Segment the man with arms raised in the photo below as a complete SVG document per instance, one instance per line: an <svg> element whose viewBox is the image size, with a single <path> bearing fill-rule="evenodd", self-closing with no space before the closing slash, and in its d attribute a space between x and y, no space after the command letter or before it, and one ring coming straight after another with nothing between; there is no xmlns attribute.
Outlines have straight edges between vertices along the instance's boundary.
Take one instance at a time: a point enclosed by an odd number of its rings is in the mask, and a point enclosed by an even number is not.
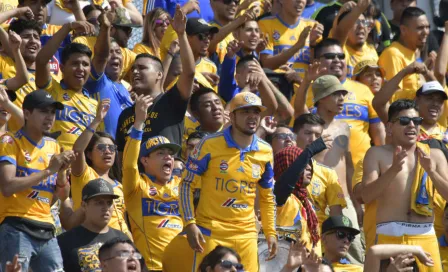
<svg viewBox="0 0 448 272"><path fill-rule="evenodd" d="M418 116L418 110L414 101L408 100L398 100L389 107L387 129L392 141L390 145L373 147L367 152L364 162L362 199L367 203L377 200L376 222L377 226L377 244L414 244L421 245L426 252L430 253L434 261L434 268L427 268L419 263L420 271L442 271L437 240L433 226L434 218L434 195L436 191L447 200L448 194L448 168L446 160L441 150L431 148L427 145L417 142L419 127L422 122L422 118Z"/></svg>

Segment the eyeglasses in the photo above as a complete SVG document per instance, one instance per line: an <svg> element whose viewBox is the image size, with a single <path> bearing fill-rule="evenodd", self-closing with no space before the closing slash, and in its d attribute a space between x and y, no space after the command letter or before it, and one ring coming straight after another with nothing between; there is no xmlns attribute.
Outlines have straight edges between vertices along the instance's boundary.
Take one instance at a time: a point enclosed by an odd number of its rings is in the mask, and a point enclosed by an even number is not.
<svg viewBox="0 0 448 272"><path fill-rule="evenodd" d="M340 240L344 240L346 237L351 244L354 241L355 237L355 235L342 231L338 230L333 233L335 233L337 238Z"/></svg>
<svg viewBox="0 0 448 272"><path fill-rule="evenodd" d="M244 266L242 264L238 263L234 263L230 261L226 260L221 260L221 267L225 268L226 269L232 269L230 268L235 267L237 270L237 272L244 272Z"/></svg>
<svg viewBox="0 0 448 272"><path fill-rule="evenodd" d="M274 134L273 138L277 138L281 140L285 140L289 138L291 140L296 140L296 135L291 133L277 133L279 134Z"/></svg>
<svg viewBox="0 0 448 272"><path fill-rule="evenodd" d="M156 19L155 21L155 25L158 27L164 25L169 26L170 24L170 20L168 19L163 20L161 19Z"/></svg>
<svg viewBox="0 0 448 272"><path fill-rule="evenodd" d="M358 19L355 24L358 25L364 26L368 26L368 21L364 19Z"/></svg>
<svg viewBox="0 0 448 272"><path fill-rule="evenodd" d="M396 121L400 121L399 122L401 126L405 126L409 125L411 121L412 121L415 126L418 126L422 124L423 118L421 117L414 117L400 116L402 117L398 117L392 120L391 123L395 123Z"/></svg>
<svg viewBox="0 0 448 272"><path fill-rule="evenodd" d="M105 150L108 149L111 153L115 153L117 151L117 147L116 145L104 144L97 144L96 147L99 151L103 153L107 151Z"/></svg>
<svg viewBox="0 0 448 272"><path fill-rule="evenodd" d="M132 29L131 27L119 26L114 26L115 28L120 29L123 31L129 36L132 34Z"/></svg>
<svg viewBox="0 0 448 272"><path fill-rule="evenodd" d="M104 259L104 261L110 260L116 258L123 260L127 260L131 258L136 260L140 260L142 259L142 255L139 253L137 252L123 251L118 254L118 255L110 257L111 258Z"/></svg>
<svg viewBox="0 0 448 272"><path fill-rule="evenodd" d="M197 36L200 41L202 41L207 40L205 39L211 40L212 35L209 33L198 33Z"/></svg>
<svg viewBox="0 0 448 272"><path fill-rule="evenodd" d="M239 5L240 1L241 0L222 0L220 1L227 5L229 5L233 2L235 2L236 5Z"/></svg>
<svg viewBox="0 0 448 272"><path fill-rule="evenodd" d="M335 60L333 59L338 58L340 60L345 60L345 54L343 53L326 53L321 56L322 57L328 60Z"/></svg>

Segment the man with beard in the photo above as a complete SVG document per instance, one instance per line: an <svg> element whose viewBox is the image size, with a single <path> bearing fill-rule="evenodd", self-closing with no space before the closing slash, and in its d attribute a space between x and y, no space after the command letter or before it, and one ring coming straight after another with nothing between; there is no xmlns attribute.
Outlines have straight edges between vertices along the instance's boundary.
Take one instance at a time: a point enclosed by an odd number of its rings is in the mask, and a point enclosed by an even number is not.
<svg viewBox="0 0 448 272"><path fill-rule="evenodd" d="M2 204L0 211L0 253L0 265L5 272L6 262L13 259L14 254L19 253L20 261L23 270L27 272L29 267L34 271L59 271L63 269L62 259L55 235L54 220L51 213L51 204L53 200L58 198L64 201L69 195L69 188L66 176L66 170L75 158L74 151L65 151L60 154L60 147L55 140L44 136L52 127L55 121L56 109L60 110L64 108L63 104L52 99L51 95L41 89L26 95L22 106L25 120L25 126L15 134L9 132L0 137L0 177L0 200Z"/></svg>
<svg viewBox="0 0 448 272"><path fill-rule="evenodd" d="M97 271L100 267L100 261L98 257L98 252L101 245L108 241L117 237L124 239L129 239L125 234L118 230L109 227L108 224L114 211L114 199L120 197L115 194L112 185L107 181L101 178L89 181L84 187L82 191L82 204L81 208L85 214L85 218L82 224L58 236L58 242L64 262L64 270L67 272L90 271Z"/></svg>
<svg viewBox="0 0 448 272"><path fill-rule="evenodd" d="M244 92L236 95L230 103L229 109L232 126L219 133L206 137L198 144L190 155L187 164L187 174L180 186L180 200L181 214L186 226L187 239L191 247L179 252L187 257L180 257L186 269L196 271L203 258L218 245L233 247L240 254L245 270L251 272L258 271L257 252L257 234L254 211L256 191L259 199L263 229L268 245L269 251L268 259L275 258L277 251L277 241L275 227L275 202L273 194L273 155L271 146L255 135L260 123L261 114L266 108L262 105L259 97L249 92ZM196 211L194 210L193 199L194 190L201 188L199 202ZM195 251L193 258L188 258Z"/></svg>
<svg viewBox="0 0 448 272"><path fill-rule="evenodd" d="M402 70L416 60L421 62L421 59L416 59L416 53L425 46L429 32L430 25L424 11L416 7L408 7L403 12L400 25L401 33L399 40L392 43L388 48L384 50L380 57L378 62L379 66L387 68L385 71L385 78L389 81ZM402 91L397 92L396 95L398 95L403 91L407 90L412 91L416 91L421 84L419 77L419 75L414 73L404 77L399 86ZM392 97L391 102L395 101L396 97Z"/></svg>
<svg viewBox="0 0 448 272"><path fill-rule="evenodd" d="M363 14L368 8L370 4L370 0L359 0L356 6L354 6L351 10L343 12L337 17L337 26L330 35L340 41L345 53L347 66L347 78L352 78L353 76L354 69L357 63L365 59L370 59L376 62L378 61L378 55L374 46L366 42L369 34L369 27L365 15Z"/></svg>
<svg viewBox="0 0 448 272"><path fill-rule="evenodd" d="M179 38L180 56L182 64L182 71L177 82L174 87L165 92L163 89L163 69L161 61L157 58L148 54L142 54L138 55L132 68L131 79L132 90L138 95L151 95L154 99L154 104L149 108L145 126L142 137L143 141L153 136L163 136L169 139L171 143L182 144L183 126L184 118L192 91L193 82L195 73L195 66L192 52L185 31L186 19L184 14L178 5L178 10L174 19L172 26ZM134 106L124 109L119 118L116 135L116 140L119 152L123 152L125 144L125 138L129 135L134 119Z"/></svg>
<svg viewBox="0 0 448 272"><path fill-rule="evenodd" d="M129 92L125 86L121 82L120 77L123 66L123 56L121 48L115 40L110 38L110 33L111 25L104 12L99 18L100 24L100 32L95 47L95 52L92 63L91 75L86 83L85 87L89 92L99 102L104 99L110 99L110 109L104 120L104 131L111 135L115 138L119 116L124 109L133 105Z"/></svg>
<svg viewBox="0 0 448 272"><path fill-rule="evenodd" d="M79 32L92 33L94 29L92 25L86 22L74 22L64 25L42 49L36 56L36 67L42 67L36 70L36 87L44 89L58 101L64 104L66 109L57 111L57 118L54 126L52 130L53 136L56 137L60 145L67 150L71 150L74 143L77 138L88 126L93 119L96 113L97 101L89 97L87 91L83 88L89 76L91 68L91 59L92 52L85 45L77 43L72 43L66 46L62 52L61 57L63 79L59 82L51 77L50 66L49 61L58 49L63 39L73 30Z"/></svg>
<svg viewBox="0 0 448 272"><path fill-rule="evenodd" d="M315 46L317 42L322 36L323 26L314 20L306 19L300 17L306 4L306 0L279 0L281 5L281 9L277 16L266 17L259 21L260 29L264 36L268 38L267 48L260 52L260 59L264 67L274 70L285 64L289 65L303 77L306 70L307 70L312 58L311 53L311 47ZM308 36L308 32L310 35L304 43L300 37L302 35Z"/></svg>

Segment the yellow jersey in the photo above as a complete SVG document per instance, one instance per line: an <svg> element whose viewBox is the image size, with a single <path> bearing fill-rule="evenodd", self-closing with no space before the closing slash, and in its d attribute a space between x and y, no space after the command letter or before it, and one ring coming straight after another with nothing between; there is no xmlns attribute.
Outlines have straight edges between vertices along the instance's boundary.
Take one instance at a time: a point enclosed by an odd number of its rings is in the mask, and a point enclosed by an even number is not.
<svg viewBox="0 0 448 272"><path fill-rule="evenodd" d="M337 262L339 263L332 263L333 268L335 272L363 272L364 270L362 266L348 263L343 263Z"/></svg>
<svg viewBox="0 0 448 272"><path fill-rule="evenodd" d="M445 238L445 234L444 234L440 236L439 237L438 241L439 243L439 250L442 264L443 270L443 272L448 272L448 244Z"/></svg>
<svg viewBox="0 0 448 272"><path fill-rule="evenodd" d="M181 179L175 176L166 185L161 185L155 182L155 178L144 173L140 174L137 165L139 158L140 147L143 132L132 128L130 135L127 139L123 155L123 181L122 179L124 198L128 213L132 233L137 247L144 257L147 266L149 270L162 270L162 256L165 248L176 235L180 233L183 227L182 221L179 212L179 184Z"/></svg>
<svg viewBox="0 0 448 272"><path fill-rule="evenodd" d="M187 159L186 156L186 143L190 134L196 131L197 131L197 129L200 125L199 121L196 119L187 111L184 120L184 130L182 144L182 158Z"/></svg>
<svg viewBox="0 0 448 272"><path fill-rule="evenodd" d="M220 42L218 44L215 52L217 56L217 59L221 64L224 60L225 56L227 53L227 48L230 42L234 40L235 39L232 33L230 33ZM209 22L211 26L216 27L219 29L224 27L214 20L213 20Z"/></svg>
<svg viewBox="0 0 448 272"><path fill-rule="evenodd" d="M21 130L15 133L8 132L0 138L0 162L5 162L16 166L16 176L23 177L31 175L45 170L49 165L52 156L60 153L60 147L54 139L47 137L43 137L40 143L36 143L32 140ZM57 172L36 185L16 193L9 197L0 194L0 223L7 217L19 217L44 223L54 225L54 220L51 213L51 205L56 188Z"/></svg>
<svg viewBox="0 0 448 272"><path fill-rule="evenodd" d="M122 68L121 77L124 77L130 70L131 69L134 62L137 54L129 49L127 48L121 48L122 56L123 57L122 62ZM96 43L97 37L95 37L79 36L79 37L74 38L73 43L80 43L86 45L92 52L92 58L93 60L94 52L94 48Z"/></svg>
<svg viewBox="0 0 448 272"><path fill-rule="evenodd" d="M210 73L217 74L217 68L214 62L213 62L209 59L206 57L201 57L196 63L196 71L201 73L206 72Z"/></svg>
<svg viewBox="0 0 448 272"><path fill-rule="evenodd" d="M300 35L305 28L309 26L313 27L316 23L316 21L310 19L300 18L298 22L293 25L289 25L282 21L281 17L275 16L270 16L262 19L258 22L261 34L262 32L265 37L268 37L268 42L266 48L259 54L274 55L280 54L284 50L289 49L297 43ZM288 63L292 64L292 68L301 75L302 79L306 70L307 71L312 59L311 53L310 42L309 38L307 38L305 46L296 53L293 57L289 59Z"/></svg>
<svg viewBox="0 0 448 272"><path fill-rule="evenodd" d="M347 78L352 78L353 76L354 69L358 62L362 60L369 59L373 60L377 63L379 58L376 50L374 46L365 42L360 51L358 51L347 45L344 46L343 49L346 56L345 61L346 59L347 69Z"/></svg>
<svg viewBox="0 0 448 272"><path fill-rule="evenodd" d="M82 94L71 90L63 82L59 83L54 79L51 79L44 89L51 94L54 100L61 102L64 106L64 110L56 110L56 120L51 132L55 133L59 132L60 134L57 138L58 143L66 150L72 150L73 145L76 140L95 117L98 102L94 99L89 97L87 90L83 90Z"/></svg>
<svg viewBox="0 0 448 272"><path fill-rule="evenodd" d="M214 69L216 74L217 69L215 64L208 59L204 60L206 58L201 58L201 60L200 61L196 63L194 80L198 83L204 87L212 89L217 93L218 91L218 85L214 86L208 81L202 73L203 72L209 72ZM179 78L179 76L178 76L170 83L166 89L167 90L169 90L174 87L174 86L177 82Z"/></svg>
<svg viewBox="0 0 448 272"><path fill-rule="evenodd" d="M319 163L313 160L313 175L310 183L307 187L308 194L313 204L314 209L318 218L319 226L329 217L325 213L326 208L332 206L339 205L343 208L345 208L347 204L346 203L341 185L339 183L337 174L335 170L329 167Z"/></svg>
<svg viewBox="0 0 448 272"><path fill-rule="evenodd" d="M388 47L383 51L379 58L378 65L385 68L385 76L386 80L391 80L398 72L402 70L407 66L416 61L415 52L407 48L399 43L400 42L395 41ZM399 95L402 90L409 90L415 93L421 84L419 81L419 75L415 73L407 76L400 82L399 86L401 90L395 93L393 97L391 98L391 102L397 100L396 96Z"/></svg>
<svg viewBox="0 0 448 272"><path fill-rule="evenodd" d="M135 53L138 55L139 54L146 53L156 57L160 58L160 54L159 50L156 52L154 52L154 50L148 46L142 43L139 43L134 46L133 51Z"/></svg>
<svg viewBox="0 0 448 272"><path fill-rule="evenodd" d="M118 181L114 181L113 188L114 193L120 197L114 200L114 210L110 221L108 225L113 228L119 230L127 235L132 239L132 235L129 230L125 220L125 215L126 209L124 201L122 185ZM99 178L99 176L94 169L87 165L79 176L71 175L71 193L73 204L73 208L76 210L81 207L82 199L82 190L87 183L92 180Z"/></svg>
<svg viewBox="0 0 448 272"><path fill-rule="evenodd" d="M369 128L370 124L380 123L381 121L372 105L373 95L369 88L364 84L348 79L343 82L343 85L348 91L342 112L334 118L345 121L350 126L350 148L352 156L353 165L356 165L359 160L364 157L365 154L371 146L371 139L369 133ZM313 95L310 87L307 94L307 105L312 113L316 113L316 108L312 109L314 104L313 99Z"/></svg>
<svg viewBox="0 0 448 272"><path fill-rule="evenodd" d="M254 135L251 145L241 149L231 136L231 126L223 131L203 138L191 153L186 166L185 176L180 188L180 209L182 217L186 225L194 223L203 228L204 234L212 238L225 239L257 239L254 208L257 188L259 199L263 229L266 237L276 236L275 223L275 201L273 193L273 153L270 145ZM195 212L193 204L193 194L196 189L200 189L200 198Z"/></svg>

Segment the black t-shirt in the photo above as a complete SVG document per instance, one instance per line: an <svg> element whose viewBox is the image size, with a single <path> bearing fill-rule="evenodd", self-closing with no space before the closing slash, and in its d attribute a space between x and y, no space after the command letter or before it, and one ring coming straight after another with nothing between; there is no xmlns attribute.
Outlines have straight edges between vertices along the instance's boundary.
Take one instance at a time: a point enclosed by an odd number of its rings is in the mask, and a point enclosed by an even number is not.
<svg viewBox="0 0 448 272"><path fill-rule="evenodd" d="M188 100L184 100L180 94L176 84L173 88L155 98L152 106L148 108L148 114L145 125L142 142L151 137L161 135L169 139L171 143L182 144L182 140L184 125L184 119L188 104ZM130 130L134 123L134 106L124 109L119 117L116 135L116 141L119 151L123 151L126 143L126 138L129 134Z"/></svg>
<svg viewBox="0 0 448 272"><path fill-rule="evenodd" d="M98 251L102 244L116 237L120 237L122 239L130 239L124 233L112 228L106 233L99 234L88 230L82 226L79 226L71 230L62 234L57 237L63 260L64 269L66 272L93 271L101 271L98 256Z"/></svg>

